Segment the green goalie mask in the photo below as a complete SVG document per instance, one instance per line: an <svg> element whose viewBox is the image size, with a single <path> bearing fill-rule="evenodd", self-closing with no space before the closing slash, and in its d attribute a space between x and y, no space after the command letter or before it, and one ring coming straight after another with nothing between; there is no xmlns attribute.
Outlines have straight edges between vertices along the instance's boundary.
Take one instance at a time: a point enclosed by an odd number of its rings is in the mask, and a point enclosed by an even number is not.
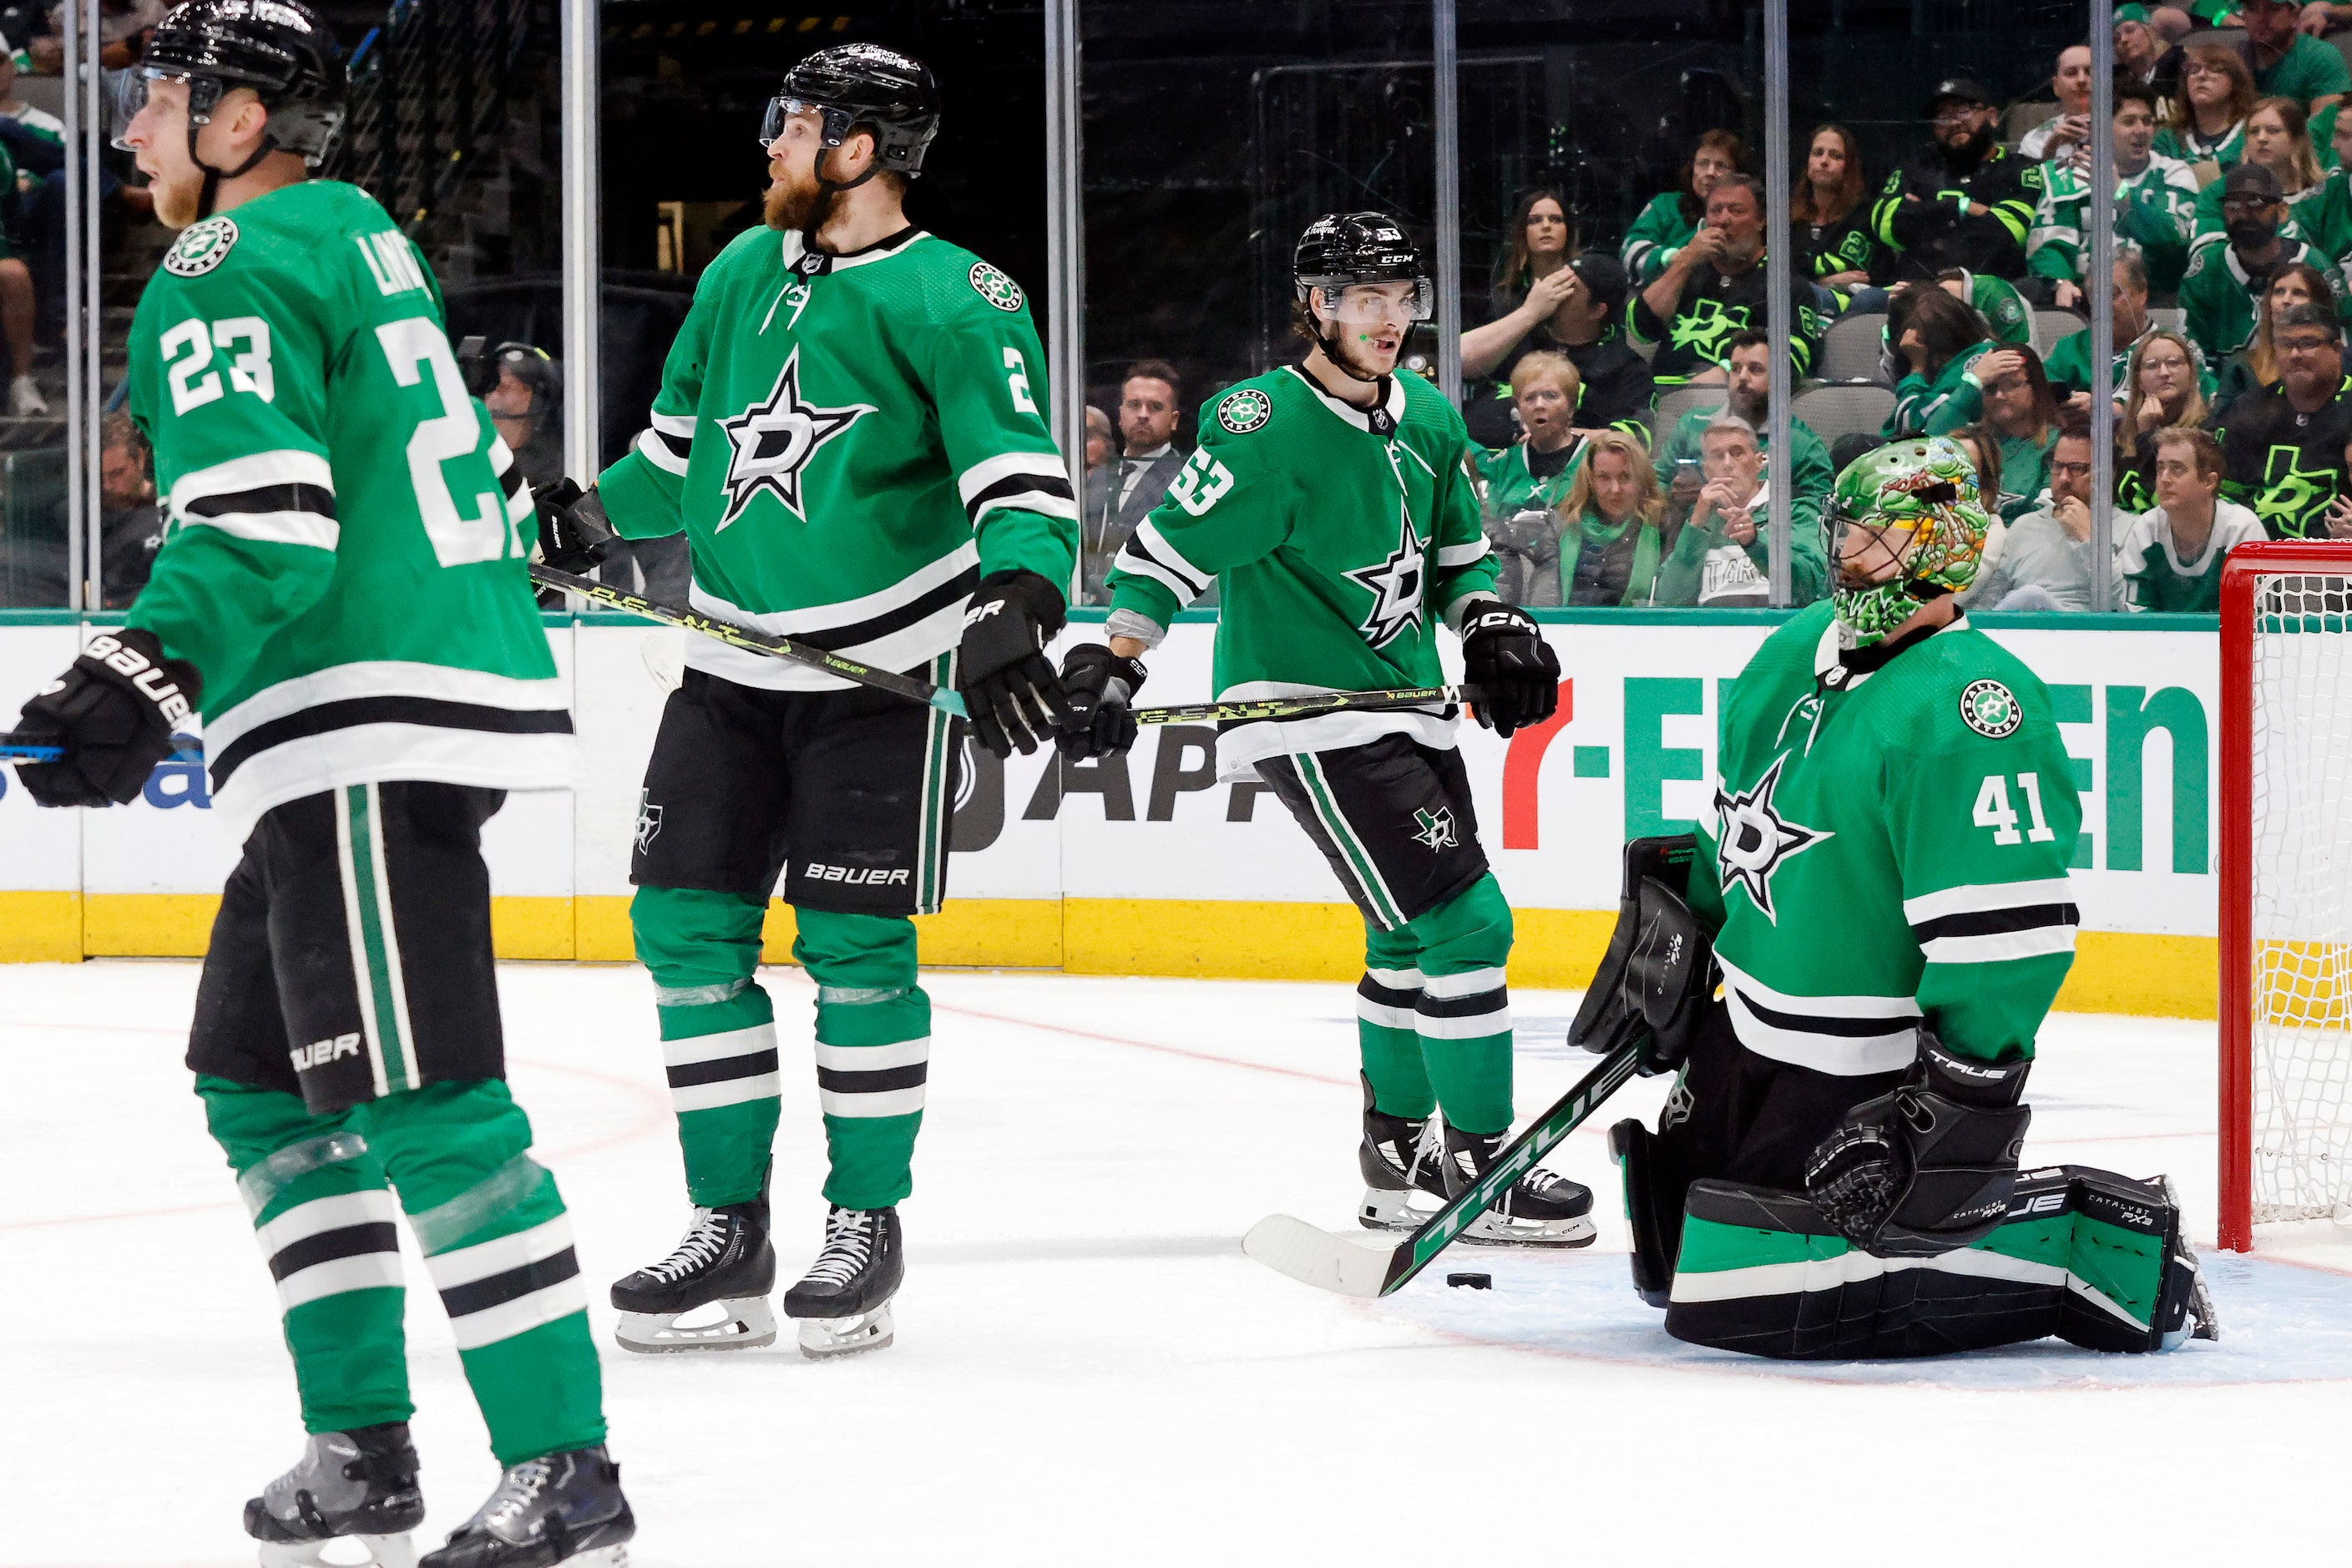
<svg viewBox="0 0 2352 1568"><path fill-rule="evenodd" d="M1981 502L1978 475L1967 450L1948 437L1906 437L1876 449L1853 461L1838 479L1832 500L1834 616L1857 647L1877 642L1939 594L1964 591L1975 579L1990 521Z"/></svg>

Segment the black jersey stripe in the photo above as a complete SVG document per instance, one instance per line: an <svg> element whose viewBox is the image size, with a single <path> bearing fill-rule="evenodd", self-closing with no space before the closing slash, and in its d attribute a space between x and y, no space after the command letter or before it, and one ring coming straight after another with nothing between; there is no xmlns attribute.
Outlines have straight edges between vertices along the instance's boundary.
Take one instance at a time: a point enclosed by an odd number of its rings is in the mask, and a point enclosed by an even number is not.
<svg viewBox="0 0 2352 1568"><path fill-rule="evenodd" d="M1140 560L1149 563L1191 586L1193 597L1197 597L1207 591L1211 580L1204 580L1189 565L1173 563L1150 550L1145 543L1139 528L1122 546L1121 554L1131 552Z"/></svg>
<svg viewBox="0 0 2352 1568"><path fill-rule="evenodd" d="M320 486L290 482L252 488L245 490L207 495L186 500L182 509L186 515L207 518L248 514L293 512L312 514L331 520L337 515L333 490Z"/></svg>
<svg viewBox="0 0 2352 1568"><path fill-rule="evenodd" d="M209 764L213 788L217 792L243 763L261 752L290 742L368 724L402 723L493 733L517 734L571 733L573 728L570 713L563 710L512 710L442 699L410 696L383 696L349 699L320 704L255 727L232 743L210 754Z"/></svg>
<svg viewBox="0 0 2352 1568"><path fill-rule="evenodd" d="M1912 924L1915 939L1923 945L1937 939L1999 934L2046 927L2080 925L2079 908L2072 903L2049 903L1997 910L1959 911Z"/></svg>
<svg viewBox="0 0 2352 1568"><path fill-rule="evenodd" d="M777 1073L780 1069L779 1052L772 1047L761 1051L666 1068L667 1081L673 1089Z"/></svg>
<svg viewBox="0 0 2352 1568"><path fill-rule="evenodd" d="M510 501L526 482L519 464L510 461L508 467L498 475L503 495Z"/></svg>
<svg viewBox="0 0 2352 1568"><path fill-rule="evenodd" d="M574 1248L569 1247L543 1259L438 1291L447 1314L454 1319L497 1307L576 1277L581 1271Z"/></svg>
<svg viewBox="0 0 2352 1568"><path fill-rule="evenodd" d="M1423 1016L1436 1017L1463 1017L1478 1016L1497 1011L1508 1004L1507 985L1498 984L1488 990L1455 997L1440 997L1423 992L1412 1005L1417 1012Z"/></svg>
<svg viewBox="0 0 2352 1568"><path fill-rule="evenodd" d="M319 1232L282 1247L269 1258L268 1265L273 1279L280 1282L301 1269L344 1258L374 1252L397 1253L397 1227L390 1222L371 1222Z"/></svg>
<svg viewBox="0 0 2352 1568"><path fill-rule="evenodd" d="M1008 497L1029 493L1038 493L1066 500L1076 500L1070 481L1062 473L1042 470L1010 474L982 488L965 502L968 516L976 522L989 507Z"/></svg>
<svg viewBox="0 0 2352 1568"><path fill-rule="evenodd" d="M818 1066L817 1078L820 1089L838 1093L875 1093L922 1087L927 1083L928 1062L921 1062L896 1068L857 1070Z"/></svg>
<svg viewBox="0 0 2352 1568"><path fill-rule="evenodd" d="M1399 989L1382 985L1367 974L1360 983L1356 993L1363 999L1383 1006L1412 1010L1423 994L1418 989Z"/></svg>
<svg viewBox="0 0 2352 1568"><path fill-rule="evenodd" d="M1838 1017L1786 1013L1763 1005L1743 991L1737 991L1742 1004L1763 1024L1781 1030L1842 1038L1874 1038L1916 1027L1917 1017L1911 1016L1868 1018Z"/></svg>
<svg viewBox="0 0 2352 1568"><path fill-rule="evenodd" d="M660 429L657 426L648 425L644 432L658 442L680 462L688 461L690 454L691 436L672 435Z"/></svg>
<svg viewBox="0 0 2352 1568"><path fill-rule="evenodd" d="M793 640L824 651L837 652L881 638L918 624L971 596L980 579L976 563L908 603L864 621L818 630L782 633Z"/></svg>

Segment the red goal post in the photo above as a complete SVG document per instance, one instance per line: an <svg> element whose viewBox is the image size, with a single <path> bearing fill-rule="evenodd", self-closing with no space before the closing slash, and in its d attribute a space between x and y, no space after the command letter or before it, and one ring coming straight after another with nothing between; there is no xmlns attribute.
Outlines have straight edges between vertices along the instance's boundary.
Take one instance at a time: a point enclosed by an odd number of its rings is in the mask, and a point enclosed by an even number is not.
<svg viewBox="0 0 2352 1568"><path fill-rule="evenodd" d="M2352 542L2257 542L2231 551L2221 576L2219 950L2220 1126L2219 1244L2224 1250L2251 1251L2256 1220L2342 1214L2348 1197L2347 1086L2352 1083L2352 932L2337 916L2352 894L2352 758L2329 750L2339 727L2352 736ZM2339 683L2345 715L2334 711Z"/></svg>

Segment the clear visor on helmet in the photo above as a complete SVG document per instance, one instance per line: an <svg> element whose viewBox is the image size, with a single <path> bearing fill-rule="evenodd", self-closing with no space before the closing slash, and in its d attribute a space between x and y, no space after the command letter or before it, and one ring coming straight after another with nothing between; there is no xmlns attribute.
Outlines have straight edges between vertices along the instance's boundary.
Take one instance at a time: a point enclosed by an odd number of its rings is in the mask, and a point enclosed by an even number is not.
<svg viewBox="0 0 2352 1568"><path fill-rule="evenodd" d="M1335 289L1326 285L1319 289L1321 304L1334 321L1345 325L1374 325L1388 322L1413 323L1432 319L1434 291L1429 279L1424 278L1391 282L1349 284Z"/></svg>
<svg viewBox="0 0 2352 1568"><path fill-rule="evenodd" d="M827 145L837 144L843 138L848 121L847 115L842 110L793 96L781 94L770 100L763 113L759 139L762 148L770 146L783 132L789 121L796 115L808 112L819 116L823 123L824 140Z"/></svg>
<svg viewBox="0 0 2352 1568"><path fill-rule="evenodd" d="M108 133L111 146L129 151L124 139L132 120L148 105L152 85L159 80L179 83L189 88L189 112L202 120L218 100L218 82L211 79L196 79L185 72L151 66L141 66L101 72L101 94L106 106Z"/></svg>

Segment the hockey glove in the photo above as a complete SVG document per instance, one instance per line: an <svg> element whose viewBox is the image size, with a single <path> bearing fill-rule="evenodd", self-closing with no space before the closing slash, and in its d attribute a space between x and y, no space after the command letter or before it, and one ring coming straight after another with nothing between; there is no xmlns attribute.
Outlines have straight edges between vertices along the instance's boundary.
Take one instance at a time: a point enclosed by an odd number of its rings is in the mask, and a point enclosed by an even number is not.
<svg viewBox="0 0 2352 1568"><path fill-rule="evenodd" d="M2006 1217L2031 1110L2020 1102L2031 1059L1995 1064L1962 1058L1946 1049L1923 1022L1915 1065L1892 1092L1855 1106L1807 1158L1805 1191L1823 1217L1857 1246L1881 1258L1932 1256L1970 1245L1996 1228Z"/></svg>
<svg viewBox="0 0 2352 1568"><path fill-rule="evenodd" d="M1477 602L1465 616L1461 628L1466 682L1484 692L1475 710L1479 721L1505 738L1520 727L1540 724L1556 710L1561 671L1558 658L1543 640L1537 624L1525 611L1496 600Z"/></svg>
<svg viewBox="0 0 2352 1568"><path fill-rule="evenodd" d="M1139 730L1130 703L1148 676L1140 660L1117 657L1106 644L1087 643L1075 646L1066 658L1060 680L1076 721L1059 732L1056 742L1063 755L1072 762L1126 753L1134 744Z"/></svg>
<svg viewBox="0 0 2352 1568"><path fill-rule="evenodd" d="M1710 1005L1717 977L1711 938L1685 900L1689 864L1697 850L1694 834L1635 839L1626 844L1619 922L1568 1034L1569 1043L1604 1056L1646 1036L1636 1070L1645 1077L1673 1071L1684 1061Z"/></svg>
<svg viewBox="0 0 2352 1568"><path fill-rule="evenodd" d="M564 477L533 496L539 523L541 557L546 565L563 572L583 575L604 561L616 536L593 489L583 492L575 481Z"/></svg>
<svg viewBox="0 0 2352 1568"><path fill-rule="evenodd" d="M1079 722L1042 649L1065 622L1062 594L1044 576L1026 571L1010 569L983 578L965 616L956 685L979 742L998 758L1008 757L1016 746L1024 755L1054 739L1054 731Z"/></svg>
<svg viewBox="0 0 2352 1568"><path fill-rule="evenodd" d="M17 779L38 804L49 806L95 806L127 804L137 796L155 766L172 753L173 731L195 716L202 685L195 668L184 661L166 659L156 636L145 629L125 628L96 636L68 671L24 705L13 739L27 743L62 745L66 755L56 763L19 766Z"/></svg>

